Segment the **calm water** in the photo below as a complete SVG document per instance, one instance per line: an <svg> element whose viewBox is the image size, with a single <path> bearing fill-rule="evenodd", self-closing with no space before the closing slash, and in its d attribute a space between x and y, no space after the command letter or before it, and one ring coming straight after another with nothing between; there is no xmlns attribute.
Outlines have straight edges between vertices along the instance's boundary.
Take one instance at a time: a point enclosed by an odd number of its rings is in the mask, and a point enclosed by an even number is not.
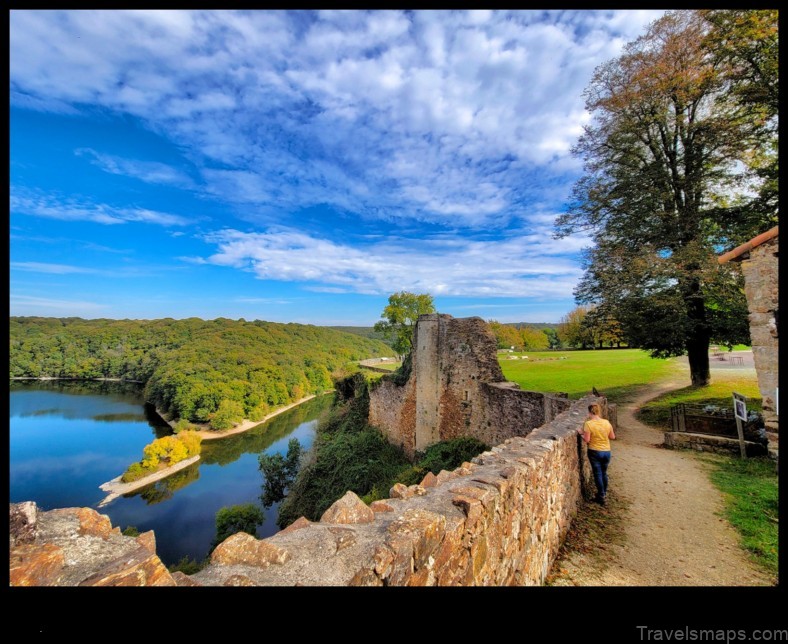
<svg viewBox="0 0 788 644"><path fill-rule="evenodd" d="M138 386L107 383L12 383L10 397L10 502L33 500L45 509L79 506L95 507L106 496L97 486L121 474L131 462L141 459L142 448L154 438L171 433L170 429L143 400ZM99 510L110 517L114 526L135 526L141 531L155 529L158 555L169 565L185 555L199 559L205 556L215 535L215 513L223 506L250 502L259 505L263 479L258 469L258 454L263 453L286 453L288 440L297 437L305 450L311 446L319 414L331 405L332 396L322 396L286 412L244 433L217 441L204 443L200 461L170 477L113 502ZM266 520L258 529L257 536L264 537L277 533L276 519L278 503L265 511Z"/></svg>

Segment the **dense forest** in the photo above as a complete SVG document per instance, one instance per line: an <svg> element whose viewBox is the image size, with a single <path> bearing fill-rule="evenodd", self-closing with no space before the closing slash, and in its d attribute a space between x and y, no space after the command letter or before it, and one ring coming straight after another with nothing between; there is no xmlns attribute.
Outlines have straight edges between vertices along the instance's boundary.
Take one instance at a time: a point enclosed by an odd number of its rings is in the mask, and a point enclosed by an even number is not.
<svg viewBox="0 0 788 644"><path fill-rule="evenodd" d="M290 403L308 394L333 388L332 375L342 371L350 361L391 354L390 347L378 341L322 327L307 325L224 319L208 320L197 319L126 320L66 318L10 317L10 377L120 378L145 382L145 397L165 413L197 422L210 421L219 409L234 410L252 420L260 419L273 407Z"/></svg>

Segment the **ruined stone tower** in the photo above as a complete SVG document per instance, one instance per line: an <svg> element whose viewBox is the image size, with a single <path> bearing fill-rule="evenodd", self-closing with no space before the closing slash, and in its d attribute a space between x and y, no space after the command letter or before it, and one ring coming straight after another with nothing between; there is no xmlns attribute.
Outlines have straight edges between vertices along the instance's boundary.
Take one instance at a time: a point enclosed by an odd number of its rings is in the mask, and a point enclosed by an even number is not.
<svg viewBox="0 0 788 644"><path fill-rule="evenodd" d="M565 397L521 390L515 383L506 382L497 359L496 339L480 317L457 318L444 314L428 314L420 316L414 332L411 375L403 386L384 376L370 394L370 423L380 427L391 443L401 446L410 457L437 442L462 436L473 436L490 445L498 444L505 437L526 435L533 429L547 422L570 405Z"/></svg>

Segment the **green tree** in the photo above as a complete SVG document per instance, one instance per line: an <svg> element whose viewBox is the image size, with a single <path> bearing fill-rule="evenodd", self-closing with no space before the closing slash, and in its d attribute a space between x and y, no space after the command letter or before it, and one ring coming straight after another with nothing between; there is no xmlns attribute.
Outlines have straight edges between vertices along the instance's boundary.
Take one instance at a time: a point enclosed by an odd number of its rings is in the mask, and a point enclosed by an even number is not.
<svg viewBox="0 0 788 644"><path fill-rule="evenodd" d="M228 429L242 421L244 412L242 404L233 400L223 399L220 403L218 408L210 420L212 428L219 430Z"/></svg>
<svg viewBox="0 0 788 644"><path fill-rule="evenodd" d="M523 337L519 331L512 325L502 324L495 320L489 320L488 325L491 331L496 336L497 346L500 349L507 349L522 350L524 343Z"/></svg>
<svg viewBox="0 0 788 644"><path fill-rule="evenodd" d="M561 318L557 332L560 338L561 342L569 346L576 347L587 348L589 344L593 346L593 339L590 334L588 328L584 323L589 310L589 306L578 306Z"/></svg>
<svg viewBox="0 0 788 644"><path fill-rule="evenodd" d="M549 345L548 338L543 332L532 327L527 326L519 330L519 333L525 350L534 351L539 351L547 349Z"/></svg>
<svg viewBox="0 0 788 644"><path fill-rule="evenodd" d="M264 507L268 508L274 503L282 500L285 496L288 488L297 474L302 452L298 439L293 438L288 443L288 449L285 457L278 453L270 454L260 454L259 459L259 468L264 476L263 493L261 497Z"/></svg>
<svg viewBox="0 0 788 644"><path fill-rule="evenodd" d="M381 315L384 320L377 322L374 326L375 331L381 332L390 341L395 352L401 357L409 353L412 348L412 338L415 325L420 315L434 313L435 309L432 296L428 294L418 294L402 291L393 294L389 297L388 304L384 309Z"/></svg>
<svg viewBox="0 0 788 644"><path fill-rule="evenodd" d="M239 532L245 532L255 537L257 528L264 522L265 516L260 508L252 503L243 504L223 507L216 514L215 520L216 526L216 536L212 545L212 549L229 537Z"/></svg>
<svg viewBox="0 0 788 644"><path fill-rule="evenodd" d="M549 327L541 330L546 335L548 342L548 349L557 349L561 347L561 341L556 330Z"/></svg>
<svg viewBox="0 0 788 644"><path fill-rule="evenodd" d="M741 166L759 146L759 123L747 117L731 92L731 82L704 45L710 24L697 11L675 11L652 23L646 34L626 46L623 55L598 67L586 92L586 108L594 117L572 152L584 159L585 174L575 186L570 209L555 222L558 237L581 230L592 231L596 244L583 258L586 272L574 294L580 303L598 303L614 313L627 338L634 344L650 350L654 358L688 353L692 383L699 386L709 382L710 307L722 312L734 310L743 293L737 288L710 289L710 284L734 284L736 267L716 263L717 254L744 230L739 226L746 191L754 189L753 179ZM721 316L717 327L723 332L726 326ZM730 273L730 279L719 279L719 273Z"/></svg>
<svg viewBox="0 0 788 644"><path fill-rule="evenodd" d="M745 10L702 10L701 14L712 26L704 41L707 50L729 81L731 95L742 109L742 118L746 118L754 127L760 143L744 161L761 183L755 199L746 202L737 214L737 226L747 239L760 233L763 217L776 212L778 205L778 157L779 69L778 15L777 9Z"/></svg>

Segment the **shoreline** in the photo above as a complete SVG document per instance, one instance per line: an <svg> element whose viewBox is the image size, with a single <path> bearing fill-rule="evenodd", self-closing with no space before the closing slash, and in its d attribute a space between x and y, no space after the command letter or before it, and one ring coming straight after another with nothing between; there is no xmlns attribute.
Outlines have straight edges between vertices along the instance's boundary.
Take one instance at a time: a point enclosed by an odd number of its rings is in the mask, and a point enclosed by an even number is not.
<svg viewBox="0 0 788 644"><path fill-rule="evenodd" d="M152 473L135 481L128 483L121 482L121 475L99 486L102 491L108 492L108 495L96 506L100 508L110 503L120 496L136 490L167 477L174 473L183 469L196 462L201 458L199 454Z"/></svg>
<svg viewBox="0 0 788 644"><path fill-rule="evenodd" d="M226 430L213 430L203 429L195 430L198 435L200 435L203 441L209 441L221 439L230 436L245 432L254 427L267 421L276 416L297 406L315 398L319 395L326 395L334 392L334 390L328 390L318 394L312 394L271 412L260 420L256 421L243 419L241 423L230 429ZM156 413L171 427L176 423L167 420L161 411L157 408L155 408ZM192 423L193 425L204 426L197 423Z"/></svg>

